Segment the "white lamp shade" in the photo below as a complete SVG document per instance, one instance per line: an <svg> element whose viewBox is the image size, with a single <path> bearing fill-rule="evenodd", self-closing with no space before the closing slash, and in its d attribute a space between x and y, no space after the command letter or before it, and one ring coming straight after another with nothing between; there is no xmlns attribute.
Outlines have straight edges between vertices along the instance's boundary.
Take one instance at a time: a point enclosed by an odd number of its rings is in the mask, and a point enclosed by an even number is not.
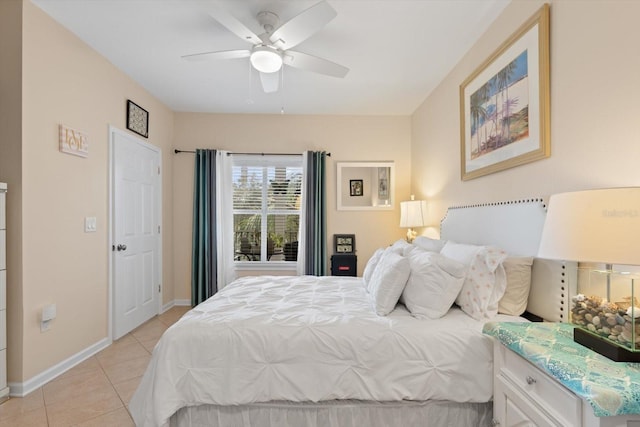
<svg viewBox="0 0 640 427"><path fill-rule="evenodd" d="M275 50L266 46L257 46L250 55L250 61L254 68L259 71L265 73L273 73L279 71L283 63L282 55Z"/></svg>
<svg viewBox="0 0 640 427"><path fill-rule="evenodd" d="M405 201L400 203L401 216L400 223L400 227L406 228L421 227L425 226L427 223L427 201L412 200L410 201Z"/></svg>
<svg viewBox="0 0 640 427"><path fill-rule="evenodd" d="M640 187L592 190L551 195L538 253L538 257L583 262L632 265L640 265Z"/></svg>

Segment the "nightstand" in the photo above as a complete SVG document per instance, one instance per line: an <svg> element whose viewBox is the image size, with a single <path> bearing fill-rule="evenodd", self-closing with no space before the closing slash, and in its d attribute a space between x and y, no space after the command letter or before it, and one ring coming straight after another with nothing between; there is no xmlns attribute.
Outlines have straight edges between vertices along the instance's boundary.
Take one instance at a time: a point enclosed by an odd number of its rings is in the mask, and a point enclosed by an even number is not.
<svg viewBox="0 0 640 427"><path fill-rule="evenodd" d="M352 254L335 254L331 256L331 274L334 276L357 276L357 256Z"/></svg>
<svg viewBox="0 0 640 427"><path fill-rule="evenodd" d="M494 402L493 409L494 425L508 427L519 426L604 427L640 427L640 402L637 398L640 394L640 364L614 362L574 342L572 336L573 326L565 323L506 323L490 322L485 325L483 332L494 337Z"/></svg>

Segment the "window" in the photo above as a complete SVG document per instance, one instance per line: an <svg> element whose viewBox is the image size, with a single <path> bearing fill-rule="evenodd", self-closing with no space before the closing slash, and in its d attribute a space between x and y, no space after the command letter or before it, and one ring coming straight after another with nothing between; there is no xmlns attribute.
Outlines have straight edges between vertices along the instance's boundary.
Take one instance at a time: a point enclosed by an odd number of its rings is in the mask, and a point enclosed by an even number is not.
<svg viewBox="0 0 640 427"><path fill-rule="evenodd" d="M234 155L232 168L233 196L234 260L240 262L292 262L297 260L297 251L300 216L301 190L303 173L301 156L282 156Z"/></svg>

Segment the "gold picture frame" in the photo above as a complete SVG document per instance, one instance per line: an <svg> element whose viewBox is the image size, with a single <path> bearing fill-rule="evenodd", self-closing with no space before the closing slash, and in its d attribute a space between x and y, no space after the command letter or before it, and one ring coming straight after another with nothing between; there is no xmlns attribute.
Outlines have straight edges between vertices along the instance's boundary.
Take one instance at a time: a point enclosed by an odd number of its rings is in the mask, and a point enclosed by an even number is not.
<svg viewBox="0 0 640 427"><path fill-rule="evenodd" d="M545 4L469 76L460 86L461 142L461 179L465 181L545 158L550 157L550 95L549 72L549 5Z"/></svg>

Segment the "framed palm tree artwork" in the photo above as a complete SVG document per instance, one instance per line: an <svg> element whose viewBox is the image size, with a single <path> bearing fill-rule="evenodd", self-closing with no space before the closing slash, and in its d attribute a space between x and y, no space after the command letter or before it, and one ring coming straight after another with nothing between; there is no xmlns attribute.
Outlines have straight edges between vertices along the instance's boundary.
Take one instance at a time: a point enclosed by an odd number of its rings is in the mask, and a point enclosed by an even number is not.
<svg viewBox="0 0 640 427"><path fill-rule="evenodd" d="M469 180L550 156L549 15L549 5L545 4L462 83L460 89L461 131L461 180Z"/></svg>

